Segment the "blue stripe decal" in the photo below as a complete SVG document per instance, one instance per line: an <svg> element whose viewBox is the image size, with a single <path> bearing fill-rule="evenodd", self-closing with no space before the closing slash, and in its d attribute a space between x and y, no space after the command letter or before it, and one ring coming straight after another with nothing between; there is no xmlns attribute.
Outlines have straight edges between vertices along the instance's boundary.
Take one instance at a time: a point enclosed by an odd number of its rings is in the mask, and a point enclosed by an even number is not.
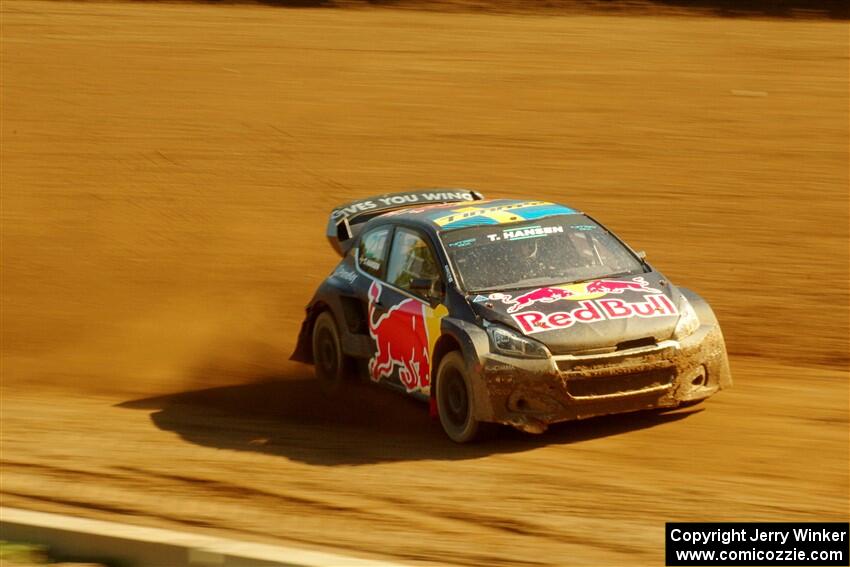
<svg viewBox="0 0 850 567"><path fill-rule="evenodd" d="M530 207L526 209L518 209L510 212L526 220L532 220L552 215L565 214L574 214L577 212L567 207L556 205L548 205L546 206Z"/></svg>

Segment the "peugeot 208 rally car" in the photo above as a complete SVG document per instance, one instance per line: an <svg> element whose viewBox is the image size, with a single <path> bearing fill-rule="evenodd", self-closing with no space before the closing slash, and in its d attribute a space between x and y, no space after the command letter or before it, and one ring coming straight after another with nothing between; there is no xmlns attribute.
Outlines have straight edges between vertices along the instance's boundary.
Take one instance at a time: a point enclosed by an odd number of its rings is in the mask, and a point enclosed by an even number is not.
<svg viewBox="0 0 850 567"><path fill-rule="evenodd" d="M328 226L328 240L343 259L310 300L293 359L314 364L318 378L328 390L336 390L346 375L357 374L429 402L449 438L457 442L471 441L492 423L508 424L528 432L541 432L553 422L697 402L732 384L722 332L709 305L693 291L673 285L644 259L588 215L555 203L526 200L484 200L479 193L465 190L432 190L383 195L350 203L333 211Z"/></svg>

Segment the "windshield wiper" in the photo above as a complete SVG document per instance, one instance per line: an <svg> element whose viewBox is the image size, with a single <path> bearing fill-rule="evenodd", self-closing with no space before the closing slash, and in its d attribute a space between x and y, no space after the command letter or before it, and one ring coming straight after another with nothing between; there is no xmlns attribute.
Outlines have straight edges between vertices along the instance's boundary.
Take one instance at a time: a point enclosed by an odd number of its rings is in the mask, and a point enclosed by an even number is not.
<svg viewBox="0 0 850 567"><path fill-rule="evenodd" d="M498 286L490 288L468 290L468 294L475 294L486 295L490 293L508 290L519 290L536 286L537 285L562 286L579 284L600 279L613 279L631 275L635 275L634 270L630 270L611 274L599 275L565 282L551 277L530 278L502 286ZM556 283L547 283L553 281Z"/></svg>
<svg viewBox="0 0 850 567"><path fill-rule="evenodd" d="M514 289L518 289L516 285L507 285L505 286L501 286L490 288L469 290L468 293L469 295L476 294L483 295L487 295L491 293Z"/></svg>
<svg viewBox="0 0 850 567"><path fill-rule="evenodd" d="M541 285L565 285L561 281L551 277L545 276L544 277L524 279L502 286L490 288L472 290L468 293L484 294L508 290L519 290L533 287Z"/></svg>
<svg viewBox="0 0 850 567"><path fill-rule="evenodd" d="M614 274L610 274L598 277L599 278L593 278L591 279L613 278L619 278L625 276L634 274L633 273L632 269L628 271L615 273Z"/></svg>

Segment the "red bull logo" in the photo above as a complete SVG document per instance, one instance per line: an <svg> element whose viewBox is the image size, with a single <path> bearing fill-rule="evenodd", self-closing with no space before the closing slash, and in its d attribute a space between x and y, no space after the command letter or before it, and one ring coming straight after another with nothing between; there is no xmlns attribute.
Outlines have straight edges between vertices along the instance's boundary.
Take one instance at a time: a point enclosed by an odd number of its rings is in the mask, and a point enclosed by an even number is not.
<svg viewBox="0 0 850 567"><path fill-rule="evenodd" d="M641 277L634 277L631 281L611 280L601 279L586 284L586 291L589 293L614 293L618 294L628 290L651 293L662 293L661 291L650 287L648 283Z"/></svg>
<svg viewBox="0 0 850 567"><path fill-rule="evenodd" d="M428 326L426 320L426 305L414 299L406 299L390 307L387 311L376 316L376 305L380 298L382 287L378 282L373 281L368 292L368 314L370 335L375 342L376 351L369 363L369 370L372 381L377 381L390 377L397 367L399 380L408 392L419 389L427 391L430 387L430 347L428 337Z"/></svg>
<svg viewBox="0 0 850 567"><path fill-rule="evenodd" d="M518 296L514 298L509 295L498 293L491 294L489 298L493 300L501 300L503 303L512 305L506 311L513 313L538 302L547 303L551 303L575 295L570 290L558 288L544 287Z"/></svg>
<svg viewBox="0 0 850 567"><path fill-rule="evenodd" d="M508 294L496 293L490 295L488 299L500 301L511 306L506 310L512 314L536 303L551 303L565 299L576 300L594 299L609 294L620 294L626 291L631 291L658 294L663 294L660 290L650 287L643 277L635 277L630 280L599 279L587 282L556 287L545 287L534 290L515 297Z"/></svg>
<svg viewBox="0 0 850 567"><path fill-rule="evenodd" d="M546 314L538 311L528 311L511 316L524 334L532 334L540 332L564 329L580 323L593 323L598 321L624 319L634 317L648 318L678 315L678 311L671 301L663 294L646 296L644 301L640 302L628 303L620 299L604 299L579 301L577 307L571 310Z"/></svg>

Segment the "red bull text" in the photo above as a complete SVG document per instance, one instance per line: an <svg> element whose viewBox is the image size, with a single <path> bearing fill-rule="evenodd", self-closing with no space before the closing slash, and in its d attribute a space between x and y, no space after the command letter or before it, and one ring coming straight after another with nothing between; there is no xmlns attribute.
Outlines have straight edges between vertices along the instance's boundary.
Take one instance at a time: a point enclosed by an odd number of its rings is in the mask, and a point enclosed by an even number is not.
<svg viewBox="0 0 850 567"><path fill-rule="evenodd" d="M663 294L645 296L645 301L629 303L619 299L603 299L579 301L577 307L568 311L562 311L546 314L536 311L529 311L511 315L523 333L527 335L547 331L564 329L578 323L592 323L604 320L614 320L635 317L647 318L673 316L678 315L678 311L672 302Z"/></svg>
<svg viewBox="0 0 850 567"><path fill-rule="evenodd" d="M641 277L635 277L627 281L601 279L579 284L573 284L561 287L542 287L515 297L507 294L497 293L490 294L488 299L500 301L511 306L507 310L510 314L519 311L536 303L551 303L564 299L580 300L593 298L611 294L620 294L626 291L631 291L658 294L663 294L660 290L653 288Z"/></svg>

